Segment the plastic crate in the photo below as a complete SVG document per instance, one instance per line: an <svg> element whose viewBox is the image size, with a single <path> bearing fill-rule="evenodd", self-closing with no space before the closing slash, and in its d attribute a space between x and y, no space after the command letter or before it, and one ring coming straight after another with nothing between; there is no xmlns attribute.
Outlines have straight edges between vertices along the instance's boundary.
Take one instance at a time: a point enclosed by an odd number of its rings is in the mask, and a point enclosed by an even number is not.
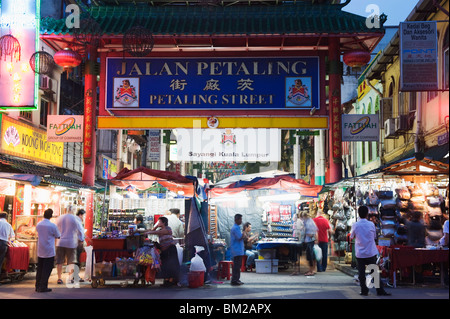
<svg viewBox="0 0 450 319"><path fill-rule="evenodd" d="M257 259L259 260L255 260L256 269L256 273L278 273L278 259Z"/></svg>

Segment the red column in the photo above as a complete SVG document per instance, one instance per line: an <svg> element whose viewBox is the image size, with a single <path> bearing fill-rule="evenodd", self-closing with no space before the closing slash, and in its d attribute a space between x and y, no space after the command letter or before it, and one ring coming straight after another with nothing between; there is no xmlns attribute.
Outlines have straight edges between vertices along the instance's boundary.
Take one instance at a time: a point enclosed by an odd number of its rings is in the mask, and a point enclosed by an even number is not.
<svg viewBox="0 0 450 319"><path fill-rule="evenodd" d="M95 127L96 123L96 106L97 84L97 77L95 73L95 65L97 57L96 48L88 47L88 58L85 65L85 69L84 114L84 135L83 156L84 166L82 178L82 183L89 186L93 186L95 182L96 151Z"/></svg>
<svg viewBox="0 0 450 319"><path fill-rule="evenodd" d="M327 183L335 183L342 179L342 175L341 124L341 78L340 55L340 39L337 37L329 37L329 49L328 53L329 67L329 144L329 164L328 169L329 171Z"/></svg>
<svg viewBox="0 0 450 319"><path fill-rule="evenodd" d="M82 178L82 184L89 186L93 186L95 183L96 151L96 136L95 132L96 122L96 107L97 85L97 75L96 77L95 67L97 56L96 48L88 46L88 57L85 66L85 80L84 103L84 132L83 155L83 160L84 164ZM86 199L87 203L86 208L85 226L86 230L86 237L92 238L93 231L94 209L92 192L88 192Z"/></svg>

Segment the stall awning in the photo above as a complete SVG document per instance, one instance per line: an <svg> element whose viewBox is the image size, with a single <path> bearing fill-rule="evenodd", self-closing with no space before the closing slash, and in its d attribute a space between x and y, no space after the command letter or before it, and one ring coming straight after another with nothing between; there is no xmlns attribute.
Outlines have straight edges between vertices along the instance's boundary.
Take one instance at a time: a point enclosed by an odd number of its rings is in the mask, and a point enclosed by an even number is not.
<svg viewBox="0 0 450 319"><path fill-rule="evenodd" d="M382 170L385 175L391 174L400 175L418 175L416 174L425 175L449 175L449 164L447 164L427 158L420 160L415 158L411 158L406 160L393 164L387 167Z"/></svg>
<svg viewBox="0 0 450 319"><path fill-rule="evenodd" d="M175 193L180 194L186 197L193 197L195 193L194 180L177 173L150 169L143 167L132 170L125 168L118 173L116 177L109 179L111 183L122 188L126 188L130 185L140 190L144 190L150 188L155 182Z"/></svg>
<svg viewBox="0 0 450 319"><path fill-rule="evenodd" d="M0 154L0 164L2 164L2 173L11 174L16 174L17 176L24 175L24 176L29 175L28 178L33 178L30 176L35 176L33 182L37 182L37 178L40 182L33 186L41 186L56 185L76 189L84 188L89 189L94 189L97 187L92 187L85 185L80 180L66 175L74 174L62 168L51 167L38 165L32 162Z"/></svg>
<svg viewBox="0 0 450 319"><path fill-rule="evenodd" d="M323 186L319 185L311 185L300 179L295 179L294 177L287 175L283 175L272 178L267 178L259 179L253 183L242 186L238 184L232 184L225 188L213 188L210 192L210 196L211 198L220 196L226 194L236 194L246 190L272 189L276 189L292 193L298 193L302 196L311 197L317 197Z"/></svg>
<svg viewBox="0 0 450 319"><path fill-rule="evenodd" d="M39 185L43 177L31 174L10 173L0 172L0 173L0 179L7 179L11 180L28 182L35 186Z"/></svg>

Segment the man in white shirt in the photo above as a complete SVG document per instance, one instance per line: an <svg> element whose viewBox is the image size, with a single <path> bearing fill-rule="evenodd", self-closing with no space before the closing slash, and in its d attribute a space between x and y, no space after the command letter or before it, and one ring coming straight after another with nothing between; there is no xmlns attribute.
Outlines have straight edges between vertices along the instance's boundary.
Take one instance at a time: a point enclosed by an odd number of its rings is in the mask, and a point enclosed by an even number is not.
<svg viewBox="0 0 450 319"><path fill-rule="evenodd" d="M57 242L56 247L56 259L58 279L58 284L64 284L61 278L62 272L62 264L67 260L67 265L74 265L77 261L76 254L76 250L79 243L84 241L84 230L81 224L76 216L70 213L58 217L56 223L61 234L60 238ZM73 271L71 269L71 274Z"/></svg>
<svg viewBox="0 0 450 319"><path fill-rule="evenodd" d="M54 265L55 255L55 240L61 236L57 226L49 220L52 218L53 212L52 208L44 211L44 219L36 225L36 229L38 234L37 250L38 262L37 267L35 288L36 292L49 292L53 290L48 288L48 280L51 274Z"/></svg>
<svg viewBox="0 0 450 319"><path fill-rule="evenodd" d="M171 208L165 217L167 217L169 226L172 230L173 236L175 238L184 238L184 225L179 218L180 213L180 209L175 208Z"/></svg>
<svg viewBox="0 0 450 319"><path fill-rule="evenodd" d="M376 237L376 229L374 224L367 219L368 215L368 210L367 206L360 206L358 209L358 213L360 220L352 225L351 238L355 240L355 252L361 290L360 295L367 296L369 290L366 284L365 266L369 265L376 265L378 252L375 241ZM380 280L378 281L377 296L387 296L391 295L385 291Z"/></svg>
<svg viewBox="0 0 450 319"><path fill-rule="evenodd" d="M12 226L8 223L6 219L7 217L7 213L5 212L1 212L0 215L0 276L1 274L1 270L4 259L8 249L8 242L14 240L15 236L14 230L13 230Z"/></svg>

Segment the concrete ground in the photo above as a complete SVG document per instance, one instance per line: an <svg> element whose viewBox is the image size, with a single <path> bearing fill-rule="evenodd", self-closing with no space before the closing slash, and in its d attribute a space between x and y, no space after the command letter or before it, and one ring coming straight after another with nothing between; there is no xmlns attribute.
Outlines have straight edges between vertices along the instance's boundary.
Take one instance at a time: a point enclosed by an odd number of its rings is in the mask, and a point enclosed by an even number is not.
<svg viewBox="0 0 450 319"><path fill-rule="evenodd" d="M125 281L106 281L105 285L93 289L90 282L85 282L76 287L57 284L56 268L54 269L48 285L54 291L47 293L38 293L34 291L35 272L28 272L22 281L10 283L5 283L0 286L0 300L15 299L150 299L165 300L169 299L190 300L194 299L232 301L240 300L287 299L415 299L449 299L449 287L441 287L438 280L421 285L399 284L397 288L386 288L393 295L389 297L378 297L374 288L370 292L368 297L359 296L359 287L353 276L357 272L348 265L342 264L337 265L332 261L328 270L309 277L303 275L309 267L302 261L299 275L292 276L293 269L284 270L280 269L278 273L270 274L263 274L254 272L244 272L241 276L242 286L231 286L229 281L225 279L214 279L210 283L198 288L177 287L165 288L158 286L163 282L158 278L155 285L141 287L125 286ZM84 273L82 269L81 273L82 277ZM64 274L63 279L68 275Z"/></svg>

